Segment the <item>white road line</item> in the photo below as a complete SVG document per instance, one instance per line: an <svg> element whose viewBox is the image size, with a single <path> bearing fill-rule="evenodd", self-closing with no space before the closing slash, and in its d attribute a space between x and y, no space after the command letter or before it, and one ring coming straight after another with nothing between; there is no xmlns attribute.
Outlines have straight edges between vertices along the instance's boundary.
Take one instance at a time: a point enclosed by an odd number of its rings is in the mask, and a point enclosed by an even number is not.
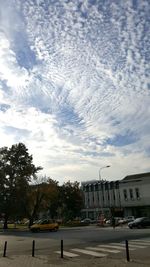
<svg viewBox="0 0 150 267"><path fill-rule="evenodd" d="M76 249L70 249L76 252L82 253L85 254L94 256L99 257L103 257L107 256L107 254L95 252L93 251L83 249L79 249L75 248Z"/></svg>
<svg viewBox="0 0 150 267"><path fill-rule="evenodd" d="M146 246L138 244L136 244L133 242L129 241L128 243L129 247L142 248L146 248Z"/></svg>
<svg viewBox="0 0 150 267"><path fill-rule="evenodd" d="M132 243L129 241L128 243L130 249L130 247L133 248L146 248L146 246L138 245L139 244L136 245Z"/></svg>
<svg viewBox="0 0 150 267"><path fill-rule="evenodd" d="M102 245L102 247L109 248L119 249L124 250L125 248L125 244L124 247L119 245L120 244L115 243L118 245L112 245L114 244L110 245L112 244L106 245Z"/></svg>
<svg viewBox="0 0 150 267"><path fill-rule="evenodd" d="M86 247L86 249L92 250L105 252L114 253L118 253L121 251L110 249L109 249L98 246L99 247Z"/></svg>
<svg viewBox="0 0 150 267"><path fill-rule="evenodd" d="M124 250L125 248L125 244L121 243L110 243L113 245L118 245L122 247ZM130 248L130 250L135 250L137 248Z"/></svg>
<svg viewBox="0 0 150 267"><path fill-rule="evenodd" d="M138 242L142 242L149 243L150 245L150 240L144 239L137 239L139 240L134 239L136 240L132 240L130 241Z"/></svg>
<svg viewBox="0 0 150 267"><path fill-rule="evenodd" d="M144 242L142 241L137 243L137 241L130 240L129 242L132 244L139 245L149 246L150 244L150 243Z"/></svg>
<svg viewBox="0 0 150 267"><path fill-rule="evenodd" d="M139 244L136 244L132 243L129 239L128 244L129 246L133 248L146 248L146 246L143 246ZM125 242L124 245L122 242L122 246L125 246ZM120 244L121 246L121 243Z"/></svg>
<svg viewBox="0 0 150 267"><path fill-rule="evenodd" d="M73 253L65 251L63 251L63 255L69 257L76 257L80 255ZM59 251L55 251L55 253L60 254L62 253Z"/></svg>

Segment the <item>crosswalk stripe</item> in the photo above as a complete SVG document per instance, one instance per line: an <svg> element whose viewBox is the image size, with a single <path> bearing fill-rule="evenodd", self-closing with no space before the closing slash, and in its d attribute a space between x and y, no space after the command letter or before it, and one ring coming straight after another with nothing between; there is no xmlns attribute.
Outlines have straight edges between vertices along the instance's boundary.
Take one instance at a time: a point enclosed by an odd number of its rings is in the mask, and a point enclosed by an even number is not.
<svg viewBox="0 0 150 267"><path fill-rule="evenodd" d="M135 244L131 242L130 241L129 239L128 243L130 247L135 248L146 248L146 246L143 246L139 244ZM125 246L125 242L124 244L122 243L120 243L120 246L122 244L122 246Z"/></svg>
<svg viewBox="0 0 150 267"><path fill-rule="evenodd" d="M101 253L96 252L84 249L80 249L74 248L76 249L70 249L76 252L79 252L85 254L99 257L103 257L107 256L107 254Z"/></svg>
<svg viewBox="0 0 150 267"><path fill-rule="evenodd" d="M110 249L109 249L98 246L99 247L86 247L86 249L98 251L108 252L113 253L118 253L121 251Z"/></svg>
<svg viewBox="0 0 150 267"><path fill-rule="evenodd" d="M110 243L113 245L118 245L125 249L125 244L121 243ZM130 248L130 250L135 250L137 248Z"/></svg>
<svg viewBox="0 0 150 267"><path fill-rule="evenodd" d="M139 239L137 240L135 239L130 241L139 242L137 243L142 242L149 244L150 242L150 240L144 239Z"/></svg>
<svg viewBox="0 0 150 267"><path fill-rule="evenodd" d="M150 245L150 243L144 242L142 241L137 243L137 241L130 240L129 242L132 244L141 245L147 246Z"/></svg>
<svg viewBox="0 0 150 267"><path fill-rule="evenodd" d="M120 244L115 243L118 245L113 245L113 242L111 246L111 244L107 245L102 245L102 247L109 248L119 249L124 250L125 248L125 244L124 247L119 245Z"/></svg>
<svg viewBox="0 0 150 267"><path fill-rule="evenodd" d="M146 246L138 244L137 245L133 242L131 242L129 241L128 243L130 247L141 248L146 248Z"/></svg>
<svg viewBox="0 0 150 267"><path fill-rule="evenodd" d="M65 251L63 251L63 255L69 257L76 257L80 255L73 253ZM62 253L59 251L55 251L55 253L60 254Z"/></svg>

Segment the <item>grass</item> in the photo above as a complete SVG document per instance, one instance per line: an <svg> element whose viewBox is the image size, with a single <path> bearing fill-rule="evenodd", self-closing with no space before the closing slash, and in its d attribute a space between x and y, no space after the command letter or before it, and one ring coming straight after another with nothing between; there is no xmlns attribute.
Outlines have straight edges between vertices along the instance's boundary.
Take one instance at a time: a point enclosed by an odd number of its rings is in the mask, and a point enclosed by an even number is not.
<svg viewBox="0 0 150 267"><path fill-rule="evenodd" d="M19 224L8 224L8 229L17 229L21 230L28 229L28 226L27 225ZM3 224L0 224L0 229L3 229Z"/></svg>

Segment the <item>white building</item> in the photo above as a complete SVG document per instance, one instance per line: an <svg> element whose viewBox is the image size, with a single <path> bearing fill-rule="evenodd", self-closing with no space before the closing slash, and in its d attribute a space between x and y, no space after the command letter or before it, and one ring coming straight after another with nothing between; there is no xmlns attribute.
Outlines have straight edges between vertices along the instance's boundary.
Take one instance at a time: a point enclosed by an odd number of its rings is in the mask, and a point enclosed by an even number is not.
<svg viewBox="0 0 150 267"><path fill-rule="evenodd" d="M135 217L146 216L150 216L150 173L144 173L140 174L130 175L121 180L112 181L100 180L102 181L97 180L93 180L85 182L82 182L81 188L82 188L84 195L84 204L85 208L82 211L82 216L83 218L87 217L93 219L97 219L102 213L107 217L113 216L120 217L134 215Z"/></svg>
<svg viewBox="0 0 150 267"><path fill-rule="evenodd" d="M120 196L119 185L119 181L111 181L111 182L103 180L102 181L96 180L91 180L93 181L83 182L82 184L82 188L84 195L84 199L85 207L82 211L82 217L88 217L93 219L97 219L100 215L101 214L105 214L106 217L110 217L111 215L114 211L119 215L121 216L122 211L121 207Z"/></svg>
<svg viewBox="0 0 150 267"><path fill-rule="evenodd" d="M136 217L146 216L150 217L150 173L143 173L139 174L131 175L125 177L124 179L119 182L119 186L120 194L121 205L124 209L124 215L127 216L133 215Z"/></svg>

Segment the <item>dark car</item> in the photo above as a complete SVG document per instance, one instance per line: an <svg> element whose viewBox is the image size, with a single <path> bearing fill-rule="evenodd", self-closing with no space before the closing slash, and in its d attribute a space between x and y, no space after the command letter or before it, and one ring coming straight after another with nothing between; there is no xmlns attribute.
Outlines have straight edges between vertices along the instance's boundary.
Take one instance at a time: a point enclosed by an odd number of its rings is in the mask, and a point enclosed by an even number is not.
<svg viewBox="0 0 150 267"><path fill-rule="evenodd" d="M140 217L142 218L138 218L133 221L128 223L128 226L130 229L135 228L141 228L150 227L150 218L146 217Z"/></svg>

